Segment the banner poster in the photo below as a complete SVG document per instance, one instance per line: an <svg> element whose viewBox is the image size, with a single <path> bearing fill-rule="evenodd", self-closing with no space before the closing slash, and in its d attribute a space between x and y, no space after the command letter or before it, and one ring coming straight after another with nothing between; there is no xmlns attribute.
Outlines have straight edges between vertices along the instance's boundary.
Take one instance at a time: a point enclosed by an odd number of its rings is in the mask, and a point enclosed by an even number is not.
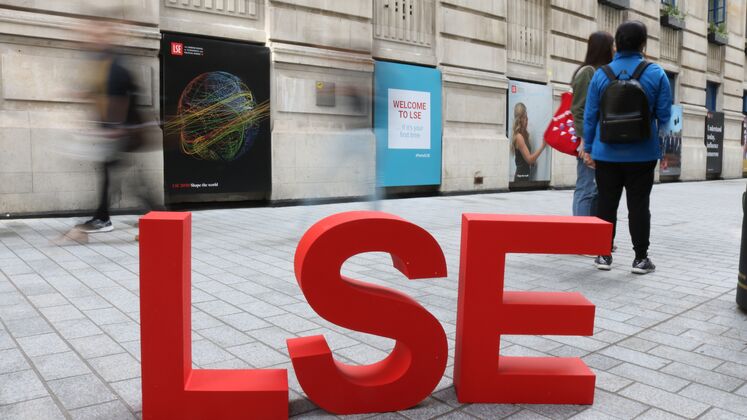
<svg viewBox="0 0 747 420"><path fill-rule="evenodd" d="M270 71L270 50L265 47L235 42L172 34L164 34L162 42L162 104L164 127L164 176L166 197L192 194L270 192L271 184Z"/></svg>
<svg viewBox="0 0 747 420"><path fill-rule="evenodd" d="M741 142L743 154L743 177L747 177L747 116L744 115L742 125L742 135Z"/></svg>
<svg viewBox="0 0 747 420"><path fill-rule="evenodd" d="M433 185L441 185L442 153L442 88L440 71L432 68L378 61L375 64L375 92L374 125L377 147L377 187Z"/></svg>
<svg viewBox="0 0 747 420"><path fill-rule="evenodd" d="M681 105L672 105L671 117L667 125L663 127L659 130L659 138L662 150L662 158L660 164L660 175L665 176L679 176L681 173L681 157L682 133L683 109Z"/></svg>
<svg viewBox="0 0 747 420"><path fill-rule="evenodd" d="M705 135L705 144L707 151L706 174L720 174L722 170L723 141L724 137L724 112L711 112L709 111L706 118Z"/></svg>
<svg viewBox="0 0 747 420"><path fill-rule="evenodd" d="M511 188L541 187L549 185L551 174L551 153L549 147L542 148L544 132L552 118L553 112L553 96L551 86L517 81L509 81L507 133L510 143L509 178Z"/></svg>

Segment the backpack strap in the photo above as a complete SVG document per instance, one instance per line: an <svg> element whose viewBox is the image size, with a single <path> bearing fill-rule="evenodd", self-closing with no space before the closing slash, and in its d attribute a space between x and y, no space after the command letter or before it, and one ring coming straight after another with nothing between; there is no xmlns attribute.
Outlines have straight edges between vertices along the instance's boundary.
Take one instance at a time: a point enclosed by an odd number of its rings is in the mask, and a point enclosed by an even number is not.
<svg viewBox="0 0 747 420"><path fill-rule="evenodd" d="M631 80L638 80L642 75L650 64L652 64L652 63L645 60L642 60L637 66L631 78Z"/></svg>
<svg viewBox="0 0 747 420"><path fill-rule="evenodd" d="M610 80L610 81L614 81L617 80L617 76L615 75L613 71L609 65L605 65L601 67L601 68Z"/></svg>

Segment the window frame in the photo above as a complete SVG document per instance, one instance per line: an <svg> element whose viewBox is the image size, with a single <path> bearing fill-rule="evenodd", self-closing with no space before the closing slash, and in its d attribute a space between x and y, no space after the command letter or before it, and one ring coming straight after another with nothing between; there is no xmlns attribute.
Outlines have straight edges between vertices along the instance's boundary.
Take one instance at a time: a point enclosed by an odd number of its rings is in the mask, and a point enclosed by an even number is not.
<svg viewBox="0 0 747 420"><path fill-rule="evenodd" d="M712 23L715 25L719 25L726 22L726 0L708 0L708 24Z"/></svg>

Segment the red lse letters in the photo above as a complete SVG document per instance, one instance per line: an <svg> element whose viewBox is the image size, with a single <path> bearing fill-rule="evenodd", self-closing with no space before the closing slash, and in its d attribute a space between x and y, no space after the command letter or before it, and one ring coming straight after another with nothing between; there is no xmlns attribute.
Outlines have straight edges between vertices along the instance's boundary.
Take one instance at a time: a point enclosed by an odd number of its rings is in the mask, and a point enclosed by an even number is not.
<svg viewBox="0 0 747 420"><path fill-rule="evenodd" d="M441 379L446 365L447 345L445 333L436 318L415 301L400 292L341 276L341 265L351 256L368 252L388 252L395 267L410 279L446 277L446 263L439 244L425 230L396 216L375 212L352 212L333 215L317 223L304 235L296 251L295 268L297 280L310 305L324 318L345 328L396 339L394 351L381 362L365 366L349 366L335 360L322 335L288 340L289 352L300 384L312 402L333 413L344 414L394 411L413 407L429 395ZM454 382L460 402L579 404L592 404L595 376L579 359L498 357L500 334L592 335L595 307L578 293L503 292L503 277L506 253L608 253L613 226L597 219L544 216L467 215L463 215ZM140 275L143 419L240 419L280 419L288 417L287 371L280 369L254 370L192 370L191 356L190 213L151 213L140 220Z"/></svg>

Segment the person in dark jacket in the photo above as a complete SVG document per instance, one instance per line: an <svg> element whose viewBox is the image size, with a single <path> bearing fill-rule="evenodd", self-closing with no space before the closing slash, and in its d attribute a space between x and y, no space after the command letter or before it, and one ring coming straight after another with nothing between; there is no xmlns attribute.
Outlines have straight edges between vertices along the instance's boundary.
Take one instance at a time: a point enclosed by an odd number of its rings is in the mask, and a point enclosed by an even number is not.
<svg viewBox="0 0 747 420"><path fill-rule="evenodd" d="M650 64L638 80L645 93L651 117L650 137L627 143L606 143L599 140L600 104L603 93L611 81L602 69L598 69L591 80L587 94L584 116L585 158L587 165L595 168L598 191L598 217L616 225L618 208L623 189L625 189L628 209L629 227L635 253L631 272L638 274L654 272L655 266L648 256L650 241L650 196L652 189L656 164L662 155L658 134L658 128L666 125L670 119L672 98L668 79L663 69L658 64ZM640 21L627 21L619 26L615 34L616 53L613 60L609 65L613 73L620 79L630 78L644 57L643 53L647 43L647 27ZM596 257L595 264L601 270L610 270L612 262L611 254Z"/></svg>
<svg viewBox="0 0 747 420"><path fill-rule="evenodd" d="M573 73L571 85L573 92L573 99L571 107L574 122L575 134L580 140L577 162L577 174L576 187L574 191L572 212L574 216L595 216L597 205L597 189L594 170L586 165L584 161L585 154L583 145L585 137L583 127L587 91L591 80L597 68L612 61L614 50L614 37L606 31L598 31L591 34L588 38L586 55L583 64Z"/></svg>

